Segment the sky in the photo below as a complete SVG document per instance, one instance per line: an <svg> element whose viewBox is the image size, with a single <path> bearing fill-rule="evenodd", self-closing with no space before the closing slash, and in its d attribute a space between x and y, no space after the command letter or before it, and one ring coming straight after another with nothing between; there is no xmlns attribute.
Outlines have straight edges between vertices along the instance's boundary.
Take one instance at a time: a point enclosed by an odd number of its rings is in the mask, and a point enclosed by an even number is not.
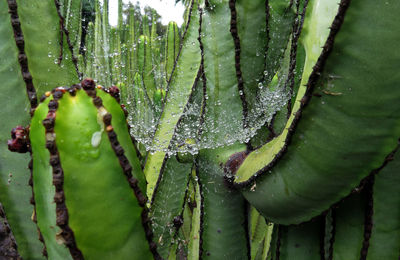
<svg viewBox="0 0 400 260"><path fill-rule="evenodd" d="M130 2L134 3L139 2L141 6L143 11L143 7L147 5L157 10L157 11L161 16L163 25L167 25L169 21L175 21L179 25L183 23L183 18L184 8L183 4L179 3L175 5L175 0L123 0L124 3L128 3ZM110 16L110 24L114 26L117 25L118 15L118 0L109 0Z"/></svg>

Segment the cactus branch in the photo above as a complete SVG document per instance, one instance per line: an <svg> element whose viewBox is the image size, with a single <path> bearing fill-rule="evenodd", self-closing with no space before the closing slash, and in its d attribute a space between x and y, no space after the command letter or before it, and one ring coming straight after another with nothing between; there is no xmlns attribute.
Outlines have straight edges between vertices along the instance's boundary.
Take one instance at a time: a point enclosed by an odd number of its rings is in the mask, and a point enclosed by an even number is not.
<svg viewBox="0 0 400 260"><path fill-rule="evenodd" d="M16 0L7 0L10 16L11 14L11 22L14 33L15 40L19 51L19 55L18 58L21 69L22 76L26 86L27 95L30 102L31 110L35 109L38 104L36 91L33 82L31 73L29 71L27 55L25 53L25 45L23 33L21 29L21 23L19 19L18 12L18 8ZM31 111L31 115L34 113Z"/></svg>
<svg viewBox="0 0 400 260"><path fill-rule="evenodd" d="M370 240L373 226L373 211L374 213L373 204L373 189L375 177L374 175L371 175L367 180L366 186L364 188L366 191L367 203L365 211L364 228L364 232L363 237L364 239L362 244L360 260L366 260L367 255L370 244Z"/></svg>
<svg viewBox="0 0 400 260"><path fill-rule="evenodd" d="M292 121L288 127L288 131L286 137L284 137L284 144L282 148L278 151L270 162L265 165L261 169L254 173L251 177L244 181L238 182L235 181L234 185L239 188L246 187L252 185L255 179L259 176L273 168L283 156L286 152L289 144L297 126L300 120L303 110L311 100L312 94L324 66L325 62L329 55L332 49L333 45L334 39L340 28L345 16L346 11L350 3L350 0L342 0L339 7L337 14L333 21L329 35L323 48L318 60L313 68L311 75L309 76L306 91L304 95L300 101L300 106L298 110L294 112L294 116ZM246 161L244 159L242 166ZM238 170L239 172L241 167L239 167Z"/></svg>
<svg viewBox="0 0 400 260"><path fill-rule="evenodd" d="M301 14L299 15L301 16L300 20L296 19L293 25L292 43L291 48L290 59L290 63L287 80L286 83L286 87L289 87L290 91L290 97L292 97L294 91L295 77L294 73L295 73L297 57L297 51L299 38L303 27L306 11L308 4L309 0L305 0L304 2L304 6ZM287 118L289 119L290 115L292 112L292 99L289 99L287 106ZM297 9L296 13L300 12L299 11L299 1L297 1L296 9Z"/></svg>
<svg viewBox="0 0 400 260"><path fill-rule="evenodd" d="M43 124L46 130L46 147L50 153L50 165L52 166L53 176L53 183L56 189L54 200L56 204L57 225L62 229L61 236L65 239L65 244L69 249L74 260L83 260L83 254L78 248L76 243L74 234L68 223L68 210L65 204L65 198L63 189L64 173L60 163L60 159L55 140L55 134L54 130L55 118L58 106L58 100L62 98L64 91L62 90L56 90L53 95L53 100L50 101L48 106L49 110L47 117L43 120ZM80 85L73 88L79 89ZM69 93L74 93L73 90Z"/></svg>
<svg viewBox="0 0 400 260"><path fill-rule="evenodd" d="M150 225L149 213L147 208L145 208L147 199L140 189L138 185L138 180L132 176L132 167L128 159L125 155L124 149L122 147L119 143L116 132L115 132L111 123L112 117L110 113L106 113L103 117L103 119L109 140L122 168L126 178L136 197L138 201L140 206L144 208L141 215L142 219L142 223L145 230L146 237L149 244L151 250L155 259L161 259L158 253L156 244L152 241L153 235ZM89 96L93 98L93 102L96 107L99 111L99 115L103 111L105 111L102 100L99 96L96 95L96 91L94 87L94 82L86 79L82 83L83 88ZM108 90L109 93L114 93L112 96L118 100L118 96L115 95L116 90L113 87Z"/></svg>
<svg viewBox="0 0 400 260"><path fill-rule="evenodd" d="M198 36L199 46L201 54L201 60L200 67L199 71L202 83L203 89L202 104L200 118L198 134L198 140L196 141L200 141L200 137L202 136L203 132L203 128L205 121L205 112L207 104L207 78L205 74L204 67L204 48L201 36L202 32L203 9L199 7L199 25Z"/></svg>
<svg viewBox="0 0 400 260"><path fill-rule="evenodd" d="M0 204L0 257L1 259L5 259L22 260L18 252L16 243L7 220L4 209L1 203Z"/></svg>
<svg viewBox="0 0 400 260"><path fill-rule="evenodd" d="M240 61L241 57L241 51L240 42L237 25L237 13L235 5L236 5L236 0L230 0L229 5L231 13L231 17L230 30L234 43L235 51L235 63L236 75L238 83L238 89L240 98L242 102L243 110L243 128L248 128L248 107L246 99L246 95L244 89L244 83L242 74Z"/></svg>
<svg viewBox="0 0 400 260"><path fill-rule="evenodd" d="M177 60L173 69L170 83L167 88L165 99L166 101L163 106L161 116L157 126L152 145L157 151L147 157L144 171L148 182L147 191L148 197L152 197L155 186L159 178L160 171L172 139L175 133L176 126L184 111L192 92L193 88L196 84L199 78L199 71L201 56L198 52L198 43L196 40L198 36L198 20L199 18L197 6L197 0L193 0L190 7L189 17L183 38L183 42L180 49Z"/></svg>
<svg viewBox="0 0 400 260"><path fill-rule="evenodd" d="M60 10L60 4L59 0L54 0L59 18L60 18L60 24L61 30L60 28L61 38L61 44L60 42L61 47L60 48L61 52L59 61L59 65L61 62L63 54L62 52L63 48L63 35L64 33L67 41L68 47L71 53L71 58L76 70L77 75L79 80L82 80L83 73L79 71L78 62L78 60L74 53L74 47L71 41L69 32L65 25L65 20Z"/></svg>
<svg viewBox="0 0 400 260"><path fill-rule="evenodd" d="M36 228L39 235L39 241L43 244L42 255L46 257L47 259L48 255L47 248L42 234L37 223L37 212L35 199L34 192L33 172L33 158L30 159L28 166L30 173L29 183L28 183L32 190L30 201L30 203L33 207L33 210L32 221L37 225ZM32 152L30 152L31 154L31 158L32 156Z"/></svg>

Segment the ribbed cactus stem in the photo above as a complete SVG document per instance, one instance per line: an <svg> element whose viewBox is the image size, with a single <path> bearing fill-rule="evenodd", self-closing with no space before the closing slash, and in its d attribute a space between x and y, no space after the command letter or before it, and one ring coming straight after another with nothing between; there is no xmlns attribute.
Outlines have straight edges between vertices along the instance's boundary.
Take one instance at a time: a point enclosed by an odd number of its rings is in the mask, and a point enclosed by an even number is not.
<svg viewBox="0 0 400 260"><path fill-rule="evenodd" d="M12 233L5 214L2 204L0 202L0 258L5 259L11 259L22 260L17 250L17 245L14 237Z"/></svg>
<svg viewBox="0 0 400 260"><path fill-rule="evenodd" d="M167 30L166 40L165 57L165 67L166 81L169 82L175 63L176 58L177 58L180 47L180 41L179 30L177 25L176 22L171 21L168 25Z"/></svg>
<svg viewBox="0 0 400 260"><path fill-rule="evenodd" d="M139 72L142 78L144 87L146 91L147 97L151 100L156 90L155 82L154 77L154 70L152 60L152 55L150 42L148 37L144 35L140 35L138 42L138 62Z"/></svg>
<svg viewBox="0 0 400 260"><path fill-rule="evenodd" d="M138 35L137 18L135 17L135 13L133 8L129 8L128 11L129 15L128 16L128 23L129 35L127 41L128 41L127 45L129 62L128 64L129 66L128 77L130 80L130 82L134 82L133 81L134 76L137 71L137 39Z"/></svg>
<svg viewBox="0 0 400 260"><path fill-rule="evenodd" d="M102 84L111 85L111 74L109 54L110 50L109 34L108 11L108 0L104 0L103 7L103 14L102 14L99 1L95 2L96 13L95 22L95 50L94 54L95 62L94 61L95 69L95 78Z"/></svg>
<svg viewBox="0 0 400 260"><path fill-rule="evenodd" d="M94 66L95 62L95 26L93 22L89 22L87 27L87 31L86 35L85 44L86 49L85 50L85 67L84 74L86 77L90 77L94 78L95 76Z"/></svg>
<svg viewBox="0 0 400 260"><path fill-rule="evenodd" d="M143 14L142 21L142 34L148 37L149 38L150 38L150 34L149 21L149 17L145 14L144 16Z"/></svg>
<svg viewBox="0 0 400 260"><path fill-rule="evenodd" d="M33 79L28 67L28 59L24 49L25 46L24 37L21 27L21 23L18 16L18 8L16 0L9 0L8 2L9 12L14 19L11 21L17 46L19 50L19 62L24 81L26 86L26 90L30 103L31 109L35 109L38 104L37 93L33 83Z"/></svg>
<svg viewBox="0 0 400 260"><path fill-rule="evenodd" d="M115 86L108 90L96 85L93 80L87 79L67 89L61 88L55 90L38 108L34 116L30 134L33 154L33 179L38 225L43 235L50 259L84 259L108 259L112 255L124 259L133 256L142 259L150 259L152 253L156 259L158 255L155 249L146 209L142 209L147 200L140 189L145 189L145 183L133 144L126 146L130 140L125 116L118 102L120 92ZM127 242L139 247L134 253L124 249ZM92 199L100 199L104 203L96 205ZM108 209L112 209L112 214L104 214ZM69 249L70 257L65 250L65 245ZM100 233L98 228L100 224L102 228ZM56 223L58 228L52 228ZM52 204L53 197L56 205ZM121 139L125 142L120 144Z"/></svg>
<svg viewBox="0 0 400 260"><path fill-rule="evenodd" d="M119 28L112 28L111 31L110 37L112 41L112 46L111 50L112 56L111 54L112 66L112 73L113 83L116 84L123 81L123 77L122 76L123 74L122 69L123 71L122 60L122 54L121 41Z"/></svg>

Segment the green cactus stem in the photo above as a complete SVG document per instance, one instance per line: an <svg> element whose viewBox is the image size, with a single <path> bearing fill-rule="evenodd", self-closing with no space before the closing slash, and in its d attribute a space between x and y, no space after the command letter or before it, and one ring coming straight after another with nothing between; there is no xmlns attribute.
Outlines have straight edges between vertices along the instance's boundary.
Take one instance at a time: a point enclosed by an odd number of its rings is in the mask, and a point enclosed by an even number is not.
<svg viewBox="0 0 400 260"><path fill-rule="evenodd" d="M252 173L265 173L256 183L257 189L243 192L249 201L268 218L276 222L285 223L299 223L316 216L347 195L364 178L374 169L380 168L385 162L385 158L397 144L399 136L398 117L391 117L398 108L397 96L394 92L393 85L399 79L394 64L388 66L388 61L394 61L392 53L380 53L375 46L386 46L390 49L399 36L388 31L382 31L380 27L390 27L394 19L383 20L381 25L368 26L369 35L374 34L373 39L365 38L365 30L354 29L350 24L357 23L369 23L373 2L341 1L329 34L325 43L317 29L321 24L312 20L325 19L329 16L318 17L323 14L317 10L317 1L310 1L305 22L306 33L303 39L307 52L307 57L301 84L293 111L283 134L248 156L237 172L237 183L244 181L243 177ZM317 42L312 39L317 35L324 47L321 56L313 51L312 44ZM379 13L391 14L394 8L400 7L397 3L390 8L382 6ZM373 61L370 68L374 73L360 69L366 61ZM370 118L364 116L365 111L374 111ZM315 65L307 64L310 59L317 61ZM262 165L258 170L252 166ZM272 173L268 171L276 164ZM286 137L291 137L290 145ZM382 82L381 78L390 79ZM302 86L308 81L306 88ZM320 93L320 97L312 95ZM380 96L379 102L375 99ZM358 65L353 65L356 60Z"/></svg>
<svg viewBox="0 0 400 260"><path fill-rule="evenodd" d="M183 37L183 42L181 46L181 51L170 82L166 90L165 104L154 137L151 148L157 151L148 155L144 171L148 182L147 191L148 198L151 198L153 194L158 178L159 180L162 165L167 161L163 159L166 157L167 151L175 132L175 126L181 117L185 107L190 97L192 90L199 80L199 70L201 62L201 54L198 50L199 46L198 35L199 37L199 24L201 13L200 5L198 0L191 1L189 19Z"/></svg>
<svg viewBox="0 0 400 260"><path fill-rule="evenodd" d="M2 0L0 4L0 68L2 116L0 141L6 140L12 125L20 125L12 130L8 149L21 153L8 153L4 141L0 147L0 258L41 260L40 251L50 260L95 259L198 259L305 260L358 259L363 260L398 259L400 250L400 197L399 180L400 155L399 50L400 1L386 0L380 4L370 0L185 0L184 23L180 29L173 21L168 27L160 24L158 14L150 7L143 16L137 3L123 10L123 0L113 1L119 5L117 29L109 25L109 0ZM80 72L111 88L104 88L87 79L71 87L60 87L50 91L54 86L69 86L79 81ZM31 181L26 170L30 154ZM22 127L29 122L29 104L32 116L30 127ZM38 106L35 87L42 98ZM125 20L122 12L129 13Z"/></svg>
<svg viewBox="0 0 400 260"><path fill-rule="evenodd" d="M157 185L157 188L154 194L150 213L153 223L154 240L158 245L158 251L165 260L168 256L168 251L171 245L171 242L176 234L176 230L180 228L182 223L177 223L177 220L182 218L184 206L187 196L187 187L191 171L192 171L192 163L180 163L175 156L173 156L167 160L162 176Z"/></svg>
<svg viewBox="0 0 400 260"><path fill-rule="evenodd" d="M177 58L180 47L180 41L179 30L177 25L175 22L171 22L168 24L166 36L165 57L165 69L166 81L168 82L170 79L175 63L176 58Z"/></svg>
<svg viewBox="0 0 400 260"><path fill-rule="evenodd" d="M149 37L145 35L140 35L138 42L138 62L139 72L142 76L143 84L149 99L151 100L156 90L155 82L154 77L154 72L152 58L152 53L150 41Z"/></svg>
<svg viewBox="0 0 400 260"><path fill-rule="evenodd" d="M51 259L109 259L109 256L133 259L150 259L152 254L158 257L153 241L146 209L142 209L146 202L146 198L140 190L145 188L143 174L129 135L124 113L115 99L119 94L115 87L105 91L100 87L96 88L93 81L86 79L80 84L67 89L55 89L36 110L30 129L33 161L33 187L35 200L37 225L42 233L48 254ZM92 203L101 200L102 204ZM52 204L53 198L57 205Z"/></svg>
<svg viewBox="0 0 400 260"><path fill-rule="evenodd" d="M59 16L60 22L61 37L63 38L65 33L65 37L67 42L68 50L69 48L70 52L71 57L70 58L74 66L79 79L81 80L82 78L82 74L79 70L78 63L78 58L75 56L74 51L74 46L72 41L70 37L70 33L68 29L68 25L66 24L65 19L60 9L60 3L58 0L54 0L58 16ZM65 47L61 46L61 50ZM61 60L64 57L60 57Z"/></svg>
<svg viewBox="0 0 400 260"><path fill-rule="evenodd" d="M64 21L60 19L55 0L35 1L35 8L32 7L32 2L22 1L9 1L18 3L18 15L25 42L24 49L28 59L29 70L32 76L33 83L39 95L41 95L47 91L51 90L55 86L69 85L79 81L79 76L72 59L72 54L68 46L67 41L62 41L65 32ZM32 17L40 17L40 19L32 19ZM63 62L59 62L61 56ZM43 28L48 28L48 30L43 30ZM43 44L44 39L47 44Z"/></svg>
<svg viewBox="0 0 400 260"><path fill-rule="evenodd" d="M153 98L154 110L155 118L159 118L161 114L162 108L163 103L165 99L166 93L164 89L160 88L161 89L156 89L156 92L155 90Z"/></svg>
<svg viewBox="0 0 400 260"><path fill-rule="evenodd" d="M5 214L2 204L0 202L0 258L5 259L11 259L22 260L22 259L19 254L17 249L17 245L15 241L15 239L12 233Z"/></svg>
<svg viewBox="0 0 400 260"><path fill-rule="evenodd" d="M19 64L20 64L22 75L26 86L26 90L30 104L31 108L33 109L37 106L38 102L37 97L36 90L33 84L32 76L29 70L28 59L24 49L25 45L23 33L21 27L21 23L18 16L18 8L17 4L15 0L9 0L8 3L9 11L12 18L11 22L14 33L14 35L18 49Z"/></svg>
<svg viewBox="0 0 400 260"><path fill-rule="evenodd" d="M230 258L247 259L250 257L250 251L248 223L248 216L245 201L241 195L227 186L223 179L224 172L221 167L221 163L231 156L233 152L246 150L246 145L241 144L212 150L202 150L199 155L196 165L197 169L197 175L200 188L201 202L199 206L201 211L200 222L200 246L199 259L232 259Z"/></svg>

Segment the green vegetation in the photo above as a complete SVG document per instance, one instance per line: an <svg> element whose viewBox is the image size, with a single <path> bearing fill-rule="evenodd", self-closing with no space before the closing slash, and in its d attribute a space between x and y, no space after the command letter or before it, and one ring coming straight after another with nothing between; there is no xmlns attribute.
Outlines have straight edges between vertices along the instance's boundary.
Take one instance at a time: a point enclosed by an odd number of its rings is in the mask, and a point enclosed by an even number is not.
<svg viewBox="0 0 400 260"><path fill-rule="evenodd" d="M396 51L400 36L400 2L393 0L378 4L371 0L192 0L182 1L186 8L183 25L171 22L165 27L155 9L145 8L144 15L137 4L125 5L119 0L118 26L108 24L109 0L44 0L40 1L0 0L0 101L2 105L0 135L0 259L52 259L241 259L262 260L321 259L398 259L400 252L400 176L399 172L400 104L399 74L400 52Z"/></svg>

